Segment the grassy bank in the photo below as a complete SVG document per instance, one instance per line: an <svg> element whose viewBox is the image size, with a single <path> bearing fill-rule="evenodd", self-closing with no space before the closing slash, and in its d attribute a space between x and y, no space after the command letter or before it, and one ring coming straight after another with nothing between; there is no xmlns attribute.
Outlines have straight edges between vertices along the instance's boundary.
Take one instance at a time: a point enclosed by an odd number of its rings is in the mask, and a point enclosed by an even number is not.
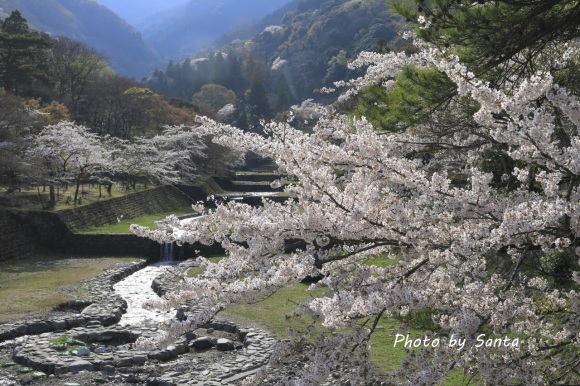
<svg viewBox="0 0 580 386"><path fill-rule="evenodd" d="M68 255L54 255L50 256L35 256L4 263L0 265L0 323L9 321L44 317L50 313L58 304L75 299L79 296L86 296L86 289L82 283L96 276L100 273L121 263L125 263L140 260L136 257L116 258L109 258L105 257L97 258L78 258Z"/></svg>
<svg viewBox="0 0 580 386"><path fill-rule="evenodd" d="M81 233L98 234L109 234L130 233L130 227L132 224L136 224L149 227L153 229L156 228L155 221L160 220L172 214L177 215L177 216L187 214L192 212L191 206L187 205L177 208L171 211L151 214L150 214L130 219L122 219L117 223L94 227L92 227L82 231Z"/></svg>
<svg viewBox="0 0 580 386"><path fill-rule="evenodd" d="M289 321L288 316L292 315L298 303L307 301L314 296L322 294L327 289L318 289L314 291L308 291L309 284L298 283L290 287L283 288L257 302L241 304L228 309L220 314L226 319L230 319L249 322L261 326L282 339L287 338L287 330L306 326L305 322ZM401 321L391 318L382 318L370 341L372 349L372 362L378 375L397 369L407 354L406 349L401 345L393 347L395 333L408 332L413 336L424 335L424 331L415 329L403 328ZM380 266L386 266L396 262L384 256L370 259L365 263ZM188 276L195 276L203 271L199 268L193 268L188 271ZM319 332L328 331L320 326ZM216 262L221 258L216 258L212 260Z"/></svg>
<svg viewBox="0 0 580 386"><path fill-rule="evenodd" d="M257 302L240 304L220 313L223 318L243 323L260 326L282 339L288 338L287 330L305 327L306 323L287 318L294 313L298 303L308 301L311 297L322 294L327 289L318 289L312 292L308 290L308 284L299 283L289 287L283 288ZM371 350L371 360L376 375L384 375L395 370L400 367L408 352L402 343L395 345L395 334L409 334L411 339L421 338L434 335L427 327L431 324L429 314L418 314L405 319L390 317L381 318L370 340ZM385 256L379 256L368 260L363 263L383 267L397 263L395 259L390 259ZM459 370L448 377L445 385L453 386L466 384L463 377ZM201 273L202 269L195 267L188 271L188 276L194 276ZM317 331L322 332L327 330L320 326ZM212 258L213 263L222 258Z"/></svg>

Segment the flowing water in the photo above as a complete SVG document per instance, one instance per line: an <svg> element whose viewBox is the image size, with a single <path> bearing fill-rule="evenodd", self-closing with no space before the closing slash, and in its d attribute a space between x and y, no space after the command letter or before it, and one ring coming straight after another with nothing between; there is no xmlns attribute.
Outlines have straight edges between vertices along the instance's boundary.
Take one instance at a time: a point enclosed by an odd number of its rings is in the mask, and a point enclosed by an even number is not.
<svg viewBox="0 0 580 386"><path fill-rule="evenodd" d="M174 266L171 262L162 261L158 263L148 266L138 271L119 282L114 285L115 292L126 300L128 305L127 312L121 317L120 325L157 327L161 323L167 320L174 318L176 310L160 310L156 308L151 308L146 306L148 302L159 300L159 296L155 293L151 287L152 281L164 271Z"/></svg>

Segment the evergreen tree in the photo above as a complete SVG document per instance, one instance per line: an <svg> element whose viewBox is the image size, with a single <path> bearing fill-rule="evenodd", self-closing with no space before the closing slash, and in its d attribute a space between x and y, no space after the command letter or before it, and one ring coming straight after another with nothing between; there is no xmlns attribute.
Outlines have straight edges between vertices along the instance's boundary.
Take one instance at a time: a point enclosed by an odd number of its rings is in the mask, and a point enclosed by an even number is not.
<svg viewBox="0 0 580 386"><path fill-rule="evenodd" d="M261 71L257 70L254 76L247 96L247 102L250 114L250 125L255 126L259 123L260 119L267 119L271 118L272 112L268 99L266 89Z"/></svg>
<svg viewBox="0 0 580 386"><path fill-rule="evenodd" d="M552 46L556 43L568 42L578 38L580 34L580 3L576 0L499 0L493 2L482 0L476 2L457 0L423 0L403 1L397 0L393 7L410 21L419 21L416 31L419 37L442 48L454 50L475 75L486 78L494 85L502 86L507 82L513 83L520 79L534 74L538 69L538 63L545 61L545 48Z"/></svg>
<svg viewBox="0 0 580 386"><path fill-rule="evenodd" d="M8 93L20 94L24 87L30 85L38 80L45 81L49 80L47 63L49 50L53 44L50 38L46 35L33 31L29 28L25 19L18 10L14 10L10 16L0 23L0 78L4 91Z"/></svg>
<svg viewBox="0 0 580 386"><path fill-rule="evenodd" d="M236 56L232 53L229 53L227 60L227 71L226 78L223 84L228 88L237 92L246 89L248 85L243 75L242 68L242 64L241 59Z"/></svg>
<svg viewBox="0 0 580 386"><path fill-rule="evenodd" d="M244 93L239 93L236 99L234 117L234 125L239 128L245 131L248 130L247 107L246 98Z"/></svg>

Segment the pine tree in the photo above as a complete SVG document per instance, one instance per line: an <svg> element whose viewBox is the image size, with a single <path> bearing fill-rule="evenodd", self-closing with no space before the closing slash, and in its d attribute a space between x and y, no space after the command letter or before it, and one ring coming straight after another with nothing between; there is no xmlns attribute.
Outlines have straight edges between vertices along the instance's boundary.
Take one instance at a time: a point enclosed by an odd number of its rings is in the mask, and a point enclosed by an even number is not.
<svg viewBox="0 0 580 386"><path fill-rule="evenodd" d="M31 30L27 24L26 20L17 9L10 16L0 23L0 78L4 91L8 93L19 94L25 86L30 85L38 80L45 81L49 81L47 63L49 50L53 44L50 38L46 35Z"/></svg>

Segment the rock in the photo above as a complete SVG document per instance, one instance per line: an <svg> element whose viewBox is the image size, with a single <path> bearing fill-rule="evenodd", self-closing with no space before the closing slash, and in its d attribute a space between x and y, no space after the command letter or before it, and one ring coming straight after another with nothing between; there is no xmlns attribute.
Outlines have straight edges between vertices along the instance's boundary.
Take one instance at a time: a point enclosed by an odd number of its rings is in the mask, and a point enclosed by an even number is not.
<svg viewBox="0 0 580 386"><path fill-rule="evenodd" d="M33 381L31 377L24 377L26 378L22 378L20 382L21 385L29 385L33 383Z"/></svg>
<svg viewBox="0 0 580 386"><path fill-rule="evenodd" d="M27 333L30 335L38 335L52 330L52 325L45 321L37 321L39 322L34 322L28 325Z"/></svg>
<svg viewBox="0 0 580 386"><path fill-rule="evenodd" d="M43 378L47 376L47 374L43 372L35 371L37 372L33 372L31 376L32 376L32 379L38 379Z"/></svg>
<svg viewBox="0 0 580 386"><path fill-rule="evenodd" d="M68 365L68 370L71 372L78 372L86 370L91 371L93 370L93 364L87 361L83 360L77 360Z"/></svg>
<svg viewBox="0 0 580 386"><path fill-rule="evenodd" d="M115 366L118 367L128 367L132 365L133 363L133 359L130 357L120 357L122 358L118 358L115 362Z"/></svg>
<svg viewBox="0 0 580 386"><path fill-rule="evenodd" d="M166 361L167 360L177 357L177 355L176 351L158 350L160 351L154 351L148 354L148 358L152 360Z"/></svg>
<svg viewBox="0 0 580 386"><path fill-rule="evenodd" d="M105 334L101 334L98 338L99 341L104 342L109 341L113 339L113 336L111 334L103 333Z"/></svg>
<svg viewBox="0 0 580 386"><path fill-rule="evenodd" d="M238 332L238 340L239 338L242 342L246 337L246 336L249 332L249 330L247 329L240 329Z"/></svg>
<svg viewBox="0 0 580 386"><path fill-rule="evenodd" d="M80 347L77 351L76 356L81 357L86 357L90 355L91 354L90 350L86 347L82 346L84 347Z"/></svg>
<svg viewBox="0 0 580 386"><path fill-rule="evenodd" d="M139 354L141 355L134 355L132 358L133 362L137 364L144 364L147 360L147 355L143 354Z"/></svg>
<svg viewBox="0 0 580 386"><path fill-rule="evenodd" d="M205 337L201 337L197 338L191 342L190 347L198 349L203 349L212 347L212 340L210 337L204 336Z"/></svg>
<svg viewBox="0 0 580 386"><path fill-rule="evenodd" d="M102 327L102 323L100 321L96 320L91 320L93 321L89 321L86 325L87 328L95 328Z"/></svg>
<svg viewBox="0 0 580 386"><path fill-rule="evenodd" d="M94 351L95 354L101 354L105 353L110 352L110 349L105 346L98 346Z"/></svg>
<svg viewBox="0 0 580 386"><path fill-rule="evenodd" d="M56 331L66 330L66 325L67 327L66 321L63 319L59 320L54 320L51 322L52 326L52 329Z"/></svg>
<svg viewBox="0 0 580 386"><path fill-rule="evenodd" d="M230 351L234 350L235 347L233 342L231 340L223 338L221 338L217 340L217 349L220 351Z"/></svg>
<svg viewBox="0 0 580 386"><path fill-rule="evenodd" d="M126 378L126 382L129 383L133 383L137 384L138 383L142 383L143 381L144 380L140 377L135 376L137 375L131 374Z"/></svg>
<svg viewBox="0 0 580 386"><path fill-rule="evenodd" d="M76 318L66 319L65 320L66 324L69 329L70 329L83 326L86 324L86 319L85 321L84 317L74 317Z"/></svg>
<svg viewBox="0 0 580 386"><path fill-rule="evenodd" d="M175 345L177 352L178 355L181 355L187 352L189 352L189 347L187 342L184 338L183 340L177 341L175 344Z"/></svg>
<svg viewBox="0 0 580 386"><path fill-rule="evenodd" d="M59 366L55 366L54 370L54 374L55 376L59 376L67 373L68 371L68 367L66 366L61 365Z"/></svg>

